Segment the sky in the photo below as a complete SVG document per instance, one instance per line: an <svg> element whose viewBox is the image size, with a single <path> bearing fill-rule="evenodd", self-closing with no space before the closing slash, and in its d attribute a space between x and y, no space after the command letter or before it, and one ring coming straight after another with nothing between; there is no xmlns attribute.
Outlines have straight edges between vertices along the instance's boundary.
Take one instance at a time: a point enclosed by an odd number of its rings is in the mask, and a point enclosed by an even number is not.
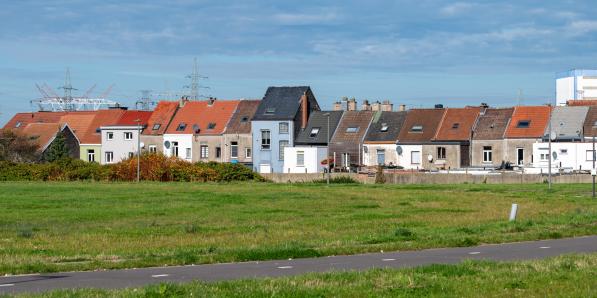
<svg viewBox="0 0 597 298"><path fill-rule="evenodd" d="M200 74L209 77L199 82L210 89L200 89L201 94L222 99L261 98L268 86L310 85L322 108L331 108L331 104L344 96L373 101L389 99L396 105L405 104L409 107L429 107L439 103L452 107L484 102L496 106L553 102L555 73L575 68L597 69L597 6L591 1L471 1L461 2L430 0L385 1L381 0L359 1L251 1L198 1L182 0L160 1L75 1L5 1L0 12L0 126L16 112L33 110L29 100L41 97L34 84L45 84L55 89L63 85L66 67L70 69L75 95L80 95L96 83L92 96L98 96L114 83L108 98L130 106L141 96L141 90L151 90L155 97L185 93L193 67L193 59L197 58Z"/></svg>

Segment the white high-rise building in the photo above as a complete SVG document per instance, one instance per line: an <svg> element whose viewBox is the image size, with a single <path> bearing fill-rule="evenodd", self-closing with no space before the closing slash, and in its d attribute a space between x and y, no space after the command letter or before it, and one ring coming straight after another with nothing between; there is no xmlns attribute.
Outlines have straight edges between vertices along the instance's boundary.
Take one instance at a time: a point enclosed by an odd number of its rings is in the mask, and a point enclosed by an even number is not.
<svg viewBox="0 0 597 298"><path fill-rule="evenodd" d="M567 101L572 100L597 100L597 70L577 69L573 69L573 70L562 72L556 74L556 93L557 105L566 105Z"/></svg>

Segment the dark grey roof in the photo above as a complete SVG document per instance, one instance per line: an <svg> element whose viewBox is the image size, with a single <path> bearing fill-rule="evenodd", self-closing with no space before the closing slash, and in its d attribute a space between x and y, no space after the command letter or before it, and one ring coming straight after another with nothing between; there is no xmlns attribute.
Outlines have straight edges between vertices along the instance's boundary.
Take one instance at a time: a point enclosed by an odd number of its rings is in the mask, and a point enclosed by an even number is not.
<svg viewBox="0 0 597 298"><path fill-rule="evenodd" d="M330 139L333 134L342 116L343 111L313 111L310 116L306 128L299 133L296 139L295 143L303 145L323 145L327 144L327 118L326 114L329 113L330 115L329 120L330 118L329 126L330 124ZM313 128L319 128L319 131L316 137L310 137Z"/></svg>
<svg viewBox="0 0 597 298"><path fill-rule="evenodd" d="M267 90L265 95L252 119L255 120L290 120L294 119L300 109L300 99L303 94L307 93L309 101L309 110L319 110L318 104L314 96L311 91L310 87L306 86L299 86L297 87L269 87Z"/></svg>
<svg viewBox="0 0 597 298"><path fill-rule="evenodd" d="M391 142L395 143L398 139L398 136L406 118L407 112L405 111L394 112L388 111L384 111L382 112L377 112L373 119L367 134L365 138L365 142ZM387 126L387 130L382 131L382 127Z"/></svg>

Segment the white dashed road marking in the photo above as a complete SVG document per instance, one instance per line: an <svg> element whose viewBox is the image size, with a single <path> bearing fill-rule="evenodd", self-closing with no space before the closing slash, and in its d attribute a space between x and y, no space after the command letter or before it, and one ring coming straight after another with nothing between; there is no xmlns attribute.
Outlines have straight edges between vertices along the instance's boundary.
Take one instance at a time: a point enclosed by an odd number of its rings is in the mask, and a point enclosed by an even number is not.
<svg viewBox="0 0 597 298"><path fill-rule="evenodd" d="M382 261L394 261L397 259L389 258L385 258L387 259L382 259Z"/></svg>
<svg viewBox="0 0 597 298"><path fill-rule="evenodd" d="M291 269L294 267L292 266L280 266L276 268L280 269Z"/></svg>
<svg viewBox="0 0 597 298"><path fill-rule="evenodd" d="M170 275L168 274L159 274L157 275L152 275L153 279L154 278L166 277Z"/></svg>
<svg viewBox="0 0 597 298"><path fill-rule="evenodd" d="M14 284L0 284L0 287L9 287L14 286Z"/></svg>
<svg viewBox="0 0 597 298"><path fill-rule="evenodd" d="M468 254L473 255L480 254L480 252L471 252Z"/></svg>
<svg viewBox="0 0 597 298"><path fill-rule="evenodd" d="M551 247L548 246L543 246L539 248L543 249L547 249Z"/></svg>

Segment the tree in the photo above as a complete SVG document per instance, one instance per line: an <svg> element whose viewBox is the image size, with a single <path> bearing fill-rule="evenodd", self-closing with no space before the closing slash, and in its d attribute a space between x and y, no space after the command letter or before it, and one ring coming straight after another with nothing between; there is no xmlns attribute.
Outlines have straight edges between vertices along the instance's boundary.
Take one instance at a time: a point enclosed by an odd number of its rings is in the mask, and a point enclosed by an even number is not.
<svg viewBox="0 0 597 298"><path fill-rule="evenodd" d="M35 162L39 160L39 147L35 140L30 137L17 133L11 130L0 130L0 161L21 162Z"/></svg>
<svg viewBox="0 0 597 298"><path fill-rule="evenodd" d="M44 159L49 162L55 161L69 157L69 151L66 145L66 140L62 131L57 133L55 138L48 149Z"/></svg>
<svg viewBox="0 0 597 298"><path fill-rule="evenodd" d="M386 180L385 176L383 172L383 167L382 165L378 165L377 167L377 171L375 177L375 183L378 184L383 184L387 181Z"/></svg>

